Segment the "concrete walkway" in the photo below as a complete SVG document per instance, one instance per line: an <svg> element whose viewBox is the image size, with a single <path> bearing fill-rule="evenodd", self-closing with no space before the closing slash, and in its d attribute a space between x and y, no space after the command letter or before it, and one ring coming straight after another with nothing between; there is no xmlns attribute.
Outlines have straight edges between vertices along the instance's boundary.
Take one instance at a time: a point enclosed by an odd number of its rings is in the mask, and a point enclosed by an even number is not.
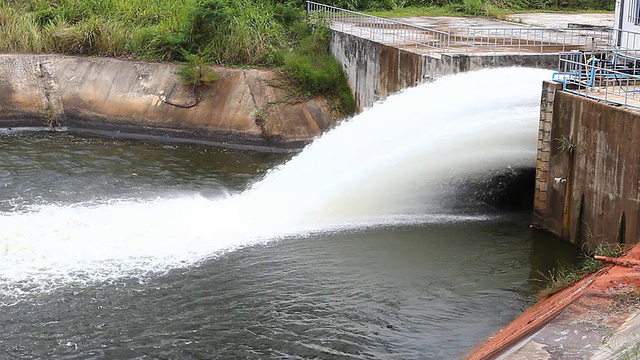
<svg viewBox="0 0 640 360"><path fill-rule="evenodd" d="M512 22L533 26L556 28L562 28L578 26L587 26L610 27L614 26L614 13L577 13L573 14L551 13L522 13L520 14L513 14L507 15L507 19Z"/></svg>
<svg viewBox="0 0 640 360"><path fill-rule="evenodd" d="M566 28L578 25L584 26L613 27L614 23L614 13L588 13L572 14L550 13L522 13L507 15L507 21L492 19L472 17L419 17L395 18L395 20L419 26L445 31L452 27L525 27Z"/></svg>

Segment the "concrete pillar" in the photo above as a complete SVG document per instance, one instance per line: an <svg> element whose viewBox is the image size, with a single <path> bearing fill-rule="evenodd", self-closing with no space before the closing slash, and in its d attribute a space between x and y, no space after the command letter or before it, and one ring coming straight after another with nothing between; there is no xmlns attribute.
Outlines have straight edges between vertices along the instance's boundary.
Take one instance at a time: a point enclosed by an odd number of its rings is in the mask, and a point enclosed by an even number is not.
<svg viewBox="0 0 640 360"><path fill-rule="evenodd" d="M538 138L536 169L536 177L534 197L533 225L537 227L544 227L544 219L548 201L549 161L551 142L551 133L553 114L553 108L556 91L561 88L561 84L551 81L544 81L542 89Z"/></svg>

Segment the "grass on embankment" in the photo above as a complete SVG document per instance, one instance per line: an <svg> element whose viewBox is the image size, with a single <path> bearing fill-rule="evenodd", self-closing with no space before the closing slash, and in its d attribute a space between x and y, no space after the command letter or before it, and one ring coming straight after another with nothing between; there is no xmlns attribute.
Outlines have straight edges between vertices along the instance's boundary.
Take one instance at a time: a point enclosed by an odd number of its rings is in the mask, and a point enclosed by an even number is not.
<svg viewBox="0 0 640 360"><path fill-rule="evenodd" d="M158 62L190 60L195 56L206 63L230 66L243 66L280 68L291 80L292 84L304 96L326 95L339 99L338 107L345 113L354 112L354 104L344 75L335 59L330 56L326 31L306 22L303 3L292 3L275 0L39 0L14 1L0 1L0 53L53 53L127 58ZM314 40L320 45L312 47L304 45Z"/></svg>
<svg viewBox="0 0 640 360"><path fill-rule="evenodd" d="M294 39L288 33L284 23L274 16L275 5L268 2L245 0L87 0L83 1L65 0L50 1L44 0L0 2L0 52L58 52L67 54L128 57L154 61L179 60L183 58L183 53L207 52L212 62L228 64L270 65L274 51L287 47Z"/></svg>
<svg viewBox="0 0 640 360"><path fill-rule="evenodd" d="M610 257L615 258L620 257L623 253L623 248L617 244L602 243L592 252L587 252L583 253L584 259L578 267L561 267L548 274L543 274L545 281L545 287L538 292L538 297L542 298L550 296L570 286L584 277L593 273L601 269L604 265L600 262L594 259L594 255Z"/></svg>

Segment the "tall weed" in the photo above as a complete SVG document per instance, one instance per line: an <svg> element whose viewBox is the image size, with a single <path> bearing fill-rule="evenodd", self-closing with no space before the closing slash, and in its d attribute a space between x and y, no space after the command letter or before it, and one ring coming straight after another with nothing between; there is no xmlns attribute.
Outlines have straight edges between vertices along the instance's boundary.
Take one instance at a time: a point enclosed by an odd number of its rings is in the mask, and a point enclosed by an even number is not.
<svg viewBox="0 0 640 360"><path fill-rule="evenodd" d="M0 2L0 52L25 52L38 53L46 51L44 37L38 25L35 20L35 16L31 13L23 14L18 10L5 2Z"/></svg>

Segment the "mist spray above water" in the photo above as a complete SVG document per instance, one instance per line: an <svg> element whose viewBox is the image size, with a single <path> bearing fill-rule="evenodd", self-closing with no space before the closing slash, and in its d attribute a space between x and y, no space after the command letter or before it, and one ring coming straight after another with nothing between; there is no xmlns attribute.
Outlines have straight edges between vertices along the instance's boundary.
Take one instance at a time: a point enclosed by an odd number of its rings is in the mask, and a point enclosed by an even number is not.
<svg viewBox="0 0 640 360"><path fill-rule="evenodd" d="M273 169L261 180L242 193L219 199L208 199L198 195L173 199L139 200L115 200L106 204L43 205L26 212L0 213L0 299L18 297L25 293L48 291L64 284L100 281L126 276L137 276L192 264L230 250L261 242L304 233L375 225L458 220L467 218L446 213L442 195L455 190L461 179L483 176L512 167L533 167L535 160L541 81L550 78L550 71L519 68L480 71L442 78L392 96L322 136L285 164Z"/></svg>

